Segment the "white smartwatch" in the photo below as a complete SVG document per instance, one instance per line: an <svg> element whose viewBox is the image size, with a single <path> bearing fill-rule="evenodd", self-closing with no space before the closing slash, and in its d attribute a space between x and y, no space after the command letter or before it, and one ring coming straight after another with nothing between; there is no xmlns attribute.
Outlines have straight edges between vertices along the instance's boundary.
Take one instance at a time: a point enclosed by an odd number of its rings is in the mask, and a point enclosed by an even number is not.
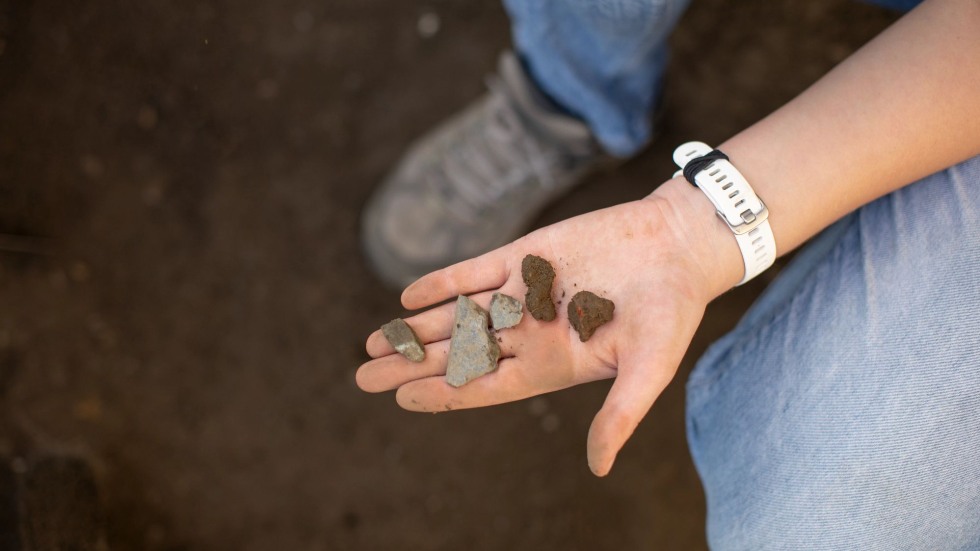
<svg viewBox="0 0 980 551"><path fill-rule="evenodd" d="M704 192L716 209L716 213L729 227L733 233L743 258L745 273L738 285L744 284L772 265L776 257L776 248L773 234L768 219L768 210L741 173L734 167L724 154L701 142L693 141L681 145L673 152L673 160L681 168L674 176L682 175Z"/></svg>

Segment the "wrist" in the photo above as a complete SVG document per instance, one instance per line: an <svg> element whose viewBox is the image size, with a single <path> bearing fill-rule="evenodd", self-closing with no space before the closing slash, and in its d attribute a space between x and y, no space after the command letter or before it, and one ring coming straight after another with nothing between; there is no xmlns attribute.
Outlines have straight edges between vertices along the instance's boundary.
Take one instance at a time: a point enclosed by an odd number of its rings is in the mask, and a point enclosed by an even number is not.
<svg viewBox="0 0 980 551"><path fill-rule="evenodd" d="M711 300L737 285L745 273L743 259L731 230L715 213L715 209L703 192L690 184L682 176L669 180L660 186L650 195L651 199L660 199L663 206L664 216L668 218L668 225L675 232L675 237L685 248L703 282L702 287L708 295L706 300Z"/></svg>

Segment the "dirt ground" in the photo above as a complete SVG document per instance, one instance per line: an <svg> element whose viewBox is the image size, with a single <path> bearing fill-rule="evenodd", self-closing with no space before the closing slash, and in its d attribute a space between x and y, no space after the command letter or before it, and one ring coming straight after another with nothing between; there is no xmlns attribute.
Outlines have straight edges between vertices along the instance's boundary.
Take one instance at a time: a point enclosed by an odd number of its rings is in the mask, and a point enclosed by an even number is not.
<svg viewBox="0 0 980 551"><path fill-rule="evenodd" d="M115 550L496 550L703 549L704 498L686 448L683 424L683 378L703 349L736 321L766 281L729 293L712 306L679 375L628 444L610 478L594 479L584 461L586 431L610 384L602 383L492 409L426 416L403 412L389 395L364 395L352 383L367 333L400 314L396 293L386 290L370 275L359 253L356 231L360 209L370 191L413 137L479 94L509 36L506 15L494 0L202 0L197 2L0 0L0 453L15 458L52 450L88 457L96 471L106 510L108 543ZM693 137L716 143L779 106L892 21L894 13L848 1L696 0L677 30L668 84L670 104L662 136L645 154L614 172L594 179L542 215L541 224L644 195L671 174L670 149ZM434 36L421 36L418 20L439 18Z"/></svg>

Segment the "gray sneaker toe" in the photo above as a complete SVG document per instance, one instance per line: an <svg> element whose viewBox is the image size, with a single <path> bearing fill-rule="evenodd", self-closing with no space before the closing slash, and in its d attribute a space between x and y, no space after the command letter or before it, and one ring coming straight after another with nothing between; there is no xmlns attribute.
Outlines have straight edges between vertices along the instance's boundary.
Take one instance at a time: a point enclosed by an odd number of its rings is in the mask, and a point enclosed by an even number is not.
<svg viewBox="0 0 980 551"><path fill-rule="evenodd" d="M543 206L581 181L587 173L606 158L593 141L585 124L555 109L541 96L512 53L501 57L499 75L491 81L490 92L415 142L368 202L362 221L362 243L367 257L381 280L394 287L403 287L426 273L489 251L518 237Z"/></svg>

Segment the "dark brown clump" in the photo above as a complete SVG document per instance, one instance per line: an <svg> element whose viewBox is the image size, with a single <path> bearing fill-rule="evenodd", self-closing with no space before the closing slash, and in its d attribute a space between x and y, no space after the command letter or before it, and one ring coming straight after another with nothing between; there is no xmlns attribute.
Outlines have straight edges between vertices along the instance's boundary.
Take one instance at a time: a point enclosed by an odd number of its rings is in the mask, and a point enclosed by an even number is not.
<svg viewBox="0 0 980 551"><path fill-rule="evenodd" d="M528 310L534 318L540 321L553 321L556 316L556 308L551 296L551 289L556 274L549 262L542 258L534 255L527 255L522 262L522 278L528 288L525 298L525 302Z"/></svg>
<svg viewBox="0 0 980 551"><path fill-rule="evenodd" d="M575 294L568 305L568 318L573 328L577 331L582 342L588 341L598 327L612 320L615 306L612 301L602 298L588 291L582 291Z"/></svg>

